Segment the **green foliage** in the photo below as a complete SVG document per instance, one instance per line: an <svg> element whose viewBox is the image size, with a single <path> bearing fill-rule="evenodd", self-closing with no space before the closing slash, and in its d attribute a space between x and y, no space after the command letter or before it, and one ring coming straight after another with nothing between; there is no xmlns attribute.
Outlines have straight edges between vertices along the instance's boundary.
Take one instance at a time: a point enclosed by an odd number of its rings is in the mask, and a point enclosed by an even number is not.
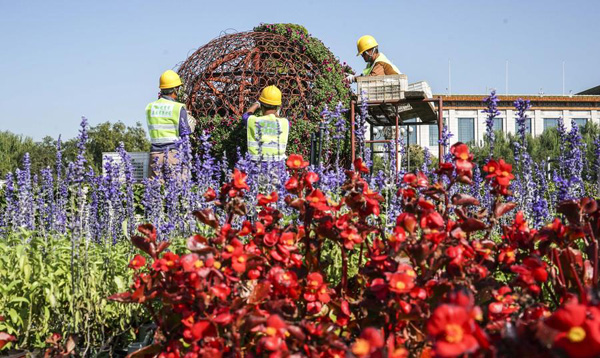
<svg viewBox="0 0 600 358"><path fill-rule="evenodd" d="M78 335L81 349L91 355L91 349L120 345L132 337L133 329L148 318L140 308L106 300L108 296L128 288L130 272L126 265L133 256L130 242L122 242L112 245L78 242L76 246L71 238L63 236L43 237L25 231L11 234L0 240L0 284L0 313L7 319L0 323L0 330L16 336L18 340L14 346L21 349L45 347L45 340L53 333Z"/></svg>
<svg viewBox="0 0 600 358"><path fill-rule="evenodd" d="M32 170L36 172L49 165L53 165L55 153L54 143L51 137L46 137L40 142L34 142L32 138L20 135L14 134L8 131L2 131L0 134L0 178L4 178L6 174L15 170L22 162L25 153L29 153L32 164Z"/></svg>
<svg viewBox="0 0 600 358"><path fill-rule="evenodd" d="M547 162L549 157L552 160L558 159L560 154L560 139L556 128L548 128L541 135L534 137L527 135L527 148L533 162L538 163ZM584 162L588 163L583 174L584 179L595 181L598 179L598 175L589 164L594 163L595 154L594 140L600 138L600 125L589 121L581 130L582 140L585 145ZM507 162L514 165L514 143L518 140L516 135L510 134L506 134L501 131L495 132L496 141L495 139L493 158L502 158ZM489 144L484 142L484 146L477 146L472 143L469 145L475 161L480 168L486 163L489 156Z"/></svg>
<svg viewBox="0 0 600 358"><path fill-rule="evenodd" d="M350 97L351 93L349 85L344 81L347 74L353 70L345 64L341 64L329 49L318 39L310 35L305 27L297 24L262 24L252 29L257 32L269 32L278 34L288 38L304 52L313 62L318 64L319 71L310 90L311 106L308 110L309 123L295 119L302 117L306 109L299 107L295 108L296 113L292 113L289 119L291 128L288 149L288 153L299 153L308 156L310 148L310 133L317 132L322 110L327 105L331 111L340 101L344 108L349 108ZM324 150L330 154L337 143L330 138L324 143ZM349 149L349 143L346 139L342 144L341 153L346 153ZM333 122L330 127L333 131Z"/></svg>
<svg viewBox="0 0 600 358"><path fill-rule="evenodd" d="M515 135L501 131L495 131L495 136L494 151L492 157L495 158L502 158L509 163L514 164L514 148L513 143L518 139ZM474 160L480 168L488 162L490 147L488 142L484 141L484 146L478 146L473 143L469 143L470 149L474 156Z"/></svg>

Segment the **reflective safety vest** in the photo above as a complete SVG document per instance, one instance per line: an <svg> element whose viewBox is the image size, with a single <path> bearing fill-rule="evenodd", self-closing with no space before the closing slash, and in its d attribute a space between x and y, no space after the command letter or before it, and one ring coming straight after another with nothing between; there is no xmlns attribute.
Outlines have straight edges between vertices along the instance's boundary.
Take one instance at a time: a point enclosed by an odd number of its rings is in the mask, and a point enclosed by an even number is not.
<svg viewBox="0 0 600 358"><path fill-rule="evenodd" d="M286 159L286 150L289 132L289 123L287 119L277 117L273 114L262 116L250 116L247 121L247 137L248 151L253 161L254 160L270 161L273 160L277 161Z"/></svg>
<svg viewBox="0 0 600 358"><path fill-rule="evenodd" d="M180 111L184 108L184 104L162 98L150 103L146 106L146 113L148 129L152 144L176 143L179 139L179 125Z"/></svg>
<svg viewBox="0 0 600 358"><path fill-rule="evenodd" d="M391 66L394 71L398 74L401 74L400 70L382 53L379 53L379 55L372 64L367 64L367 66L362 72L364 76L369 76L372 71L374 67L378 62L382 62L387 64Z"/></svg>

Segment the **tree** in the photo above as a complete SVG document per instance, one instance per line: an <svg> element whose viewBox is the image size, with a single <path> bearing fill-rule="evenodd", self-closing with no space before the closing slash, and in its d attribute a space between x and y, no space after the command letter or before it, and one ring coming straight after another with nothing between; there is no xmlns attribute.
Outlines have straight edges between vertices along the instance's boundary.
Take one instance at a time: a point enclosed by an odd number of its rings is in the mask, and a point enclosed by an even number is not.
<svg viewBox="0 0 600 358"><path fill-rule="evenodd" d="M13 171L21 165L25 153L30 153L31 169L35 172L49 165L52 165L55 157L54 144L51 137L45 137L41 142L37 143L30 137L15 134L8 131L0 132L0 178L4 178L6 174Z"/></svg>
<svg viewBox="0 0 600 358"><path fill-rule="evenodd" d="M102 171L102 153L107 152L114 152L118 148L120 141L124 143L125 150L131 152L146 152L150 150L150 143L147 137L146 132L141 123L137 122L135 126L128 127L120 121L113 123L107 121L88 129L88 140L86 148L86 157L95 171ZM65 143L65 153L64 155L67 160L74 160L77 153L77 138L74 138Z"/></svg>

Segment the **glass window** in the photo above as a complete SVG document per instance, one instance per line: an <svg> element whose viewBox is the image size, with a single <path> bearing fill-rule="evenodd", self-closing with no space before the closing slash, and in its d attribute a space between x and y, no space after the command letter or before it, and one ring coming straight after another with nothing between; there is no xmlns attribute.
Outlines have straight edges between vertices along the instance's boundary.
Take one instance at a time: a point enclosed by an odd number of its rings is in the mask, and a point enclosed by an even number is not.
<svg viewBox="0 0 600 358"><path fill-rule="evenodd" d="M474 118L458 118L458 141L466 143L474 141Z"/></svg>
<svg viewBox="0 0 600 358"><path fill-rule="evenodd" d="M409 146L410 145L413 144L417 144L417 126L415 125L411 125L407 126L408 130L409 130L408 141Z"/></svg>
<svg viewBox="0 0 600 358"><path fill-rule="evenodd" d="M428 126L429 130L429 146L438 146L439 144L439 137L438 126L437 124L433 124Z"/></svg>
<svg viewBox="0 0 600 358"><path fill-rule="evenodd" d="M408 134L404 131L404 135L403 139L406 141L408 137L408 143L409 145L413 144L417 144L417 126L415 125L406 125L404 128L405 131L408 130L410 134ZM417 119L410 119L405 121L403 122L405 123L415 123Z"/></svg>
<svg viewBox="0 0 600 358"><path fill-rule="evenodd" d="M494 117L493 130L496 131L503 131L503 119L501 118L496 117L495 119Z"/></svg>
<svg viewBox="0 0 600 358"><path fill-rule="evenodd" d="M587 123L587 119L585 118L576 118L572 120L577 124L577 125L580 131L583 127L585 127Z"/></svg>
<svg viewBox="0 0 600 358"><path fill-rule="evenodd" d="M557 127L558 121L558 119L556 118L544 118L544 130L545 130L549 128Z"/></svg>
<svg viewBox="0 0 600 358"><path fill-rule="evenodd" d="M526 118L525 121L525 133L528 134L532 134L531 125L531 118ZM519 128L518 123L516 118L515 120L515 134L518 134Z"/></svg>
<svg viewBox="0 0 600 358"><path fill-rule="evenodd" d="M438 127L437 123L435 124L431 124L428 126L429 130L429 146L439 146L439 134ZM443 119L443 124L447 126L447 119L445 116Z"/></svg>

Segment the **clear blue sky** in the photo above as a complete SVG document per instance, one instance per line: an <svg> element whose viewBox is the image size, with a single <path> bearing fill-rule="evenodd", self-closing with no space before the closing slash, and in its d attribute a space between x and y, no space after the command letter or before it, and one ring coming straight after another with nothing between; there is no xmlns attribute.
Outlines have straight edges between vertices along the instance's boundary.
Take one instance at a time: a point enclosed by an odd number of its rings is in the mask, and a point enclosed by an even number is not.
<svg viewBox="0 0 600 358"><path fill-rule="evenodd" d="M158 77L163 70L172 68L185 59L189 53L228 29L245 31L260 23L287 22L302 24L314 35L321 39L342 61L346 61L358 70L365 66L355 55L357 37L370 33L379 41L381 50L409 77L409 81L427 80L435 93L446 93L448 85L448 59L452 70L452 93L484 93L487 88L497 88L500 93L505 92L505 61L509 60L509 92L517 94L538 93L541 87L546 94L560 94L562 90L562 64L565 60L566 90L580 91L600 84L599 1L530 0L512 1L449 0L319 1L148 1L18 1L0 0L0 107L4 109L0 122L0 129L30 136L37 140L46 135L70 138L76 135L81 116L86 116L92 125L107 121L121 121L129 125L144 121L144 106L156 97Z"/></svg>

